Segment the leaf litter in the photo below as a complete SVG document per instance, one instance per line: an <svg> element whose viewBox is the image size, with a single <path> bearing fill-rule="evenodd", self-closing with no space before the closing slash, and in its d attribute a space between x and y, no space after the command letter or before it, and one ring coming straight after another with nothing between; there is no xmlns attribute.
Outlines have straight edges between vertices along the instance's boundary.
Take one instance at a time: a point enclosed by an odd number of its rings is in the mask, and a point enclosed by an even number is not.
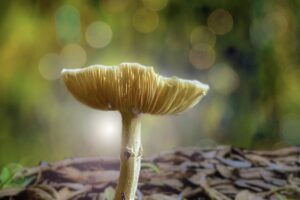
<svg viewBox="0 0 300 200"><path fill-rule="evenodd" d="M143 160L136 199L151 200L204 200L208 199L217 200L269 200L278 200L283 199L300 200L300 147L293 147L269 151L253 151L225 146L215 148L206 149L196 148L184 148L160 154ZM31 181L21 187L11 187L0 189L0 199L7 200L67 200L71 199L78 200L109 200L113 199L119 173L119 163L117 159L98 157L90 157L86 158L72 158L53 163L42 162L39 166L18 171L14 176L14 181L27 179Z"/></svg>

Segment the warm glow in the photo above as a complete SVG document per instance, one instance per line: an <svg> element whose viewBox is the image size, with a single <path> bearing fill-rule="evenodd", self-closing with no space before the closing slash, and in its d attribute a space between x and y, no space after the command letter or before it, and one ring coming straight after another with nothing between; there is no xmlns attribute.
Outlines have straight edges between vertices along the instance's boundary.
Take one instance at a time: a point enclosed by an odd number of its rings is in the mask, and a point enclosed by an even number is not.
<svg viewBox="0 0 300 200"><path fill-rule="evenodd" d="M199 44L205 44L213 47L215 45L216 41L216 36L213 31L209 28L205 26L198 26L191 32L190 39L191 43L193 46Z"/></svg>
<svg viewBox="0 0 300 200"><path fill-rule="evenodd" d="M198 44L190 50L189 54L189 58L190 62L195 68L200 69L207 69L211 67L215 61L215 57L216 57L214 49L211 46L203 44Z"/></svg>
<svg viewBox="0 0 300 200"><path fill-rule="evenodd" d="M67 44L61 51L61 57L63 64L64 68L72 68L81 67L85 64L87 56L85 51L80 45L76 44Z"/></svg>
<svg viewBox="0 0 300 200"><path fill-rule="evenodd" d="M231 31L233 27L233 18L231 14L227 11L222 9L217 9L210 14L208 18L208 26L216 33L214 34L223 35Z"/></svg>
<svg viewBox="0 0 300 200"><path fill-rule="evenodd" d="M106 46L111 42L112 36L112 31L111 27L107 24L101 21L96 21L98 22L93 22L93 23L89 25L86 31L86 39L88 43L91 47L98 48L102 48Z"/></svg>
<svg viewBox="0 0 300 200"><path fill-rule="evenodd" d="M221 94L227 95L231 94L234 90L238 88L239 84L239 77L238 75L229 65L225 64L219 64L215 66L209 71L208 76L210 83L210 84L214 90Z"/></svg>
<svg viewBox="0 0 300 200"><path fill-rule="evenodd" d="M154 31L157 27L159 23L159 15L155 12L142 8L138 10L137 10L133 17L132 22L135 29L140 32L145 33L149 33Z"/></svg>
<svg viewBox="0 0 300 200"><path fill-rule="evenodd" d="M114 14L117 13L124 11L128 6L130 4L131 0L100 0L100 5L104 7L104 9L110 13Z"/></svg>
<svg viewBox="0 0 300 200"><path fill-rule="evenodd" d="M45 78L47 80L55 80L59 78L60 77L60 73L62 69L62 65L60 57L56 54L52 53L44 55L41 59L40 59L38 68L40 73L44 79Z"/></svg>
<svg viewBox="0 0 300 200"><path fill-rule="evenodd" d="M121 132L122 127L120 114L117 112L105 112L97 111L100 112L96 114L91 117L89 125L90 129L90 137L92 141L95 141L93 145L98 145L110 147L111 146L119 146L120 144Z"/></svg>
<svg viewBox="0 0 300 200"><path fill-rule="evenodd" d="M168 3L168 0L143 0L144 5L147 9L155 11L158 11L166 7Z"/></svg>

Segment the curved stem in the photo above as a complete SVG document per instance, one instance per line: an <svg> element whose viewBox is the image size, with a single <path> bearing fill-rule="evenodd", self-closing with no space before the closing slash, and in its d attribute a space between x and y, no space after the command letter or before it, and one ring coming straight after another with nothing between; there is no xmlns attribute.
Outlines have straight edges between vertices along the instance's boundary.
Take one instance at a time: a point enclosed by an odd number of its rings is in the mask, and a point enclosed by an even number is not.
<svg viewBox="0 0 300 200"><path fill-rule="evenodd" d="M141 158L142 154L141 139L141 127L140 118L138 115L131 113L121 113L122 117L123 128L122 137L122 142L120 160L121 160L120 165L120 175L118 184L116 192L115 200L134 200L137 188L140 169Z"/></svg>

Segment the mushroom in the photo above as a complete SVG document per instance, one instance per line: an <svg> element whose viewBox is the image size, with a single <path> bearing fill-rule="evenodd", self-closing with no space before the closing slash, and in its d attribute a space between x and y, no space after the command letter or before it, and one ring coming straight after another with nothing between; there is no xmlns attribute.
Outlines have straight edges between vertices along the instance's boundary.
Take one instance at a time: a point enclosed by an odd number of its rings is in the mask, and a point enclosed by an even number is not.
<svg viewBox="0 0 300 200"><path fill-rule="evenodd" d="M122 142L120 160L120 174L115 199L118 200L134 200L138 182L142 152L141 139L141 122L140 117L142 113L161 115L177 114L196 105L207 92L210 87L197 81L184 80L176 77L166 78L155 73L153 67L146 67L136 63L122 63L117 66L111 66L95 65L80 69L64 69L62 72L62 77L68 89L73 95L77 99L84 104L91 107L102 110L119 111L121 115L123 127L122 134Z"/></svg>

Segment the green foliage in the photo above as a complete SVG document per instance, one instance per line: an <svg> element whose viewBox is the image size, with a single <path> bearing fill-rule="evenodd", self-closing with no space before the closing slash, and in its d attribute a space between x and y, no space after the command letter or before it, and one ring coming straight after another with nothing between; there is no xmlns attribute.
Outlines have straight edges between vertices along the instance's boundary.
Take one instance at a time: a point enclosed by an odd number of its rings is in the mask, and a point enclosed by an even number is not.
<svg viewBox="0 0 300 200"><path fill-rule="evenodd" d="M141 166L141 168L148 168L152 169L155 173L160 173L160 170L155 164L151 163L142 163Z"/></svg>
<svg viewBox="0 0 300 200"><path fill-rule="evenodd" d="M105 198L105 200L113 200L115 195L115 189L111 188L113 187L110 187L106 188L104 192Z"/></svg>
<svg viewBox="0 0 300 200"><path fill-rule="evenodd" d="M26 177L15 179L15 175L23 169L23 166L19 164L15 163L11 163L13 164L9 164L3 167L0 174L0 189L14 187L25 187L33 181L34 177Z"/></svg>

